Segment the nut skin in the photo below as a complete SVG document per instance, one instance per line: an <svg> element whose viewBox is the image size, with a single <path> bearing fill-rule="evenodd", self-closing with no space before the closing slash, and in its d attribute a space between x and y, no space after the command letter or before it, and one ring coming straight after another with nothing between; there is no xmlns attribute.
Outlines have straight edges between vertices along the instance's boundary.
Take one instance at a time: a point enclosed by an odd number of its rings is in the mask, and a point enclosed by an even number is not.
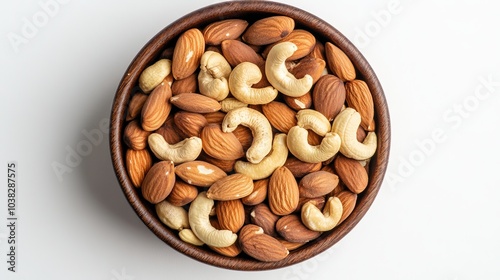
<svg viewBox="0 0 500 280"><path fill-rule="evenodd" d="M219 45L225 40L238 39L248 26L248 22L246 20L238 19L227 19L214 22L208 25L204 28L202 32L204 36L205 41L207 45Z"/></svg>
<svg viewBox="0 0 500 280"><path fill-rule="evenodd" d="M132 97L127 111L126 121L130 121L136 118L140 115L142 108L145 102L148 97L148 95L140 92L136 92Z"/></svg>
<svg viewBox="0 0 500 280"><path fill-rule="evenodd" d="M186 31L177 39L173 54L172 63L172 73L175 80L183 79L191 75L198 69L200 62L202 56L205 50L205 42L204 37L201 31L197 28L193 28Z"/></svg>
<svg viewBox="0 0 500 280"><path fill-rule="evenodd" d="M128 174L132 182L135 187L140 187L145 176L153 164L151 155L147 149L142 150L138 150L128 149L126 152L126 165Z"/></svg>
<svg viewBox="0 0 500 280"><path fill-rule="evenodd" d="M356 205L357 199L357 194L354 193L348 190L343 190L345 191L342 191L336 195L340 200L342 204L343 212L341 217L339 223L341 223L351 214L354 209Z"/></svg>
<svg viewBox="0 0 500 280"><path fill-rule="evenodd" d="M360 193L367 187L368 183L368 175L366 169L356 160L348 158L342 155L338 155L334 161L334 166L337 173L340 179L347 187L351 191L356 194Z"/></svg>
<svg viewBox="0 0 500 280"><path fill-rule="evenodd" d="M219 111L221 107L220 103L216 100L206 96L196 93L180 93L170 98L170 102L175 106L180 109L190 112L203 114L208 113Z"/></svg>
<svg viewBox="0 0 500 280"><path fill-rule="evenodd" d="M250 214L250 219L251 223L259 226L263 229L265 233L271 236L278 237L275 226L280 217L272 212L268 206L264 202L254 206Z"/></svg>
<svg viewBox="0 0 500 280"><path fill-rule="evenodd" d="M256 180L254 182L254 188L251 194L243 198L242 199L242 203L245 205L251 206L259 204L263 202L267 197L267 191L269 179L265 178L266 179Z"/></svg>
<svg viewBox="0 0 500 280"><path fill-rule="evenodd" d="M228 175L225 172L216 166L207 162L196 160L194 161L187 162L177 165L175 168L175 174L181 179L189 184L200 187L207 187L211 186L214 182Z"/></svg>
<svg viewBox="0 0 500 280"><path fill-rule="evenodd" d="M155 133L162 135L166 142L172 145L173 144L177 143L183 140L183 139L180 134L182 134L181 133L175 124L174 118L170 115L161 127L156 130Z"/></svg>
<svg viewBox="0 0 500 280"><path fill-rule="evenodd" d="M295 22L292 18L284 16L270 16L256 21L248 27L242 36L242 40L247 43L253 45L265 45L274 43L287 36L294 30L295 26Z"/></svg>
<svg viewBox="0 0 500 280"><path fill-rule="evenodd" d="M337 187L339 180L338 176L332 173L325 171L320 170L306 175L300 180L299 185L299 196L306 198L313 198L323 196L333 191L334 188Z"/></svg>
<svg viewBox="0 0 500 280"><path fill-rule="evenodd" d="M283 42L290 42L294 43L297 47L297 49L294 54L287 59L287 61L294 61L303 58L309 54L314 48L316 43L316 39L313 34L308 31L301 29L294 29L290 34L277 42L266 47L263 52L263 56L266 57L271 48L276 44Z"/></svg>
<svg viewBox="0 0 500 280"><path fill-rule="evenodd" d="M325 116L331 122L338 114L341 111L346 99L346 92L344 84L339 78L330 74L322 76L315 84L312 94L314 108Z"/></svg>
<svg viewBox="0 0 500 280"><path fill-rule="evenodd" d="M141 113L141 125L144 130L149 131L153 131L161 127L168 117L172 108L172 106L169 101L172 95L172 93L169 85L163 82L155 88L150 94L146 100L142 108Z"/></svg>
<svg viewBox="0 0 500 280"><path fill-rule="evenodd" d="M313 83L315 84L323 74L326 66L326 62L322 59L311 57L306 57L301 59L298 63L294 64L292 68L288 70L292 74L298 79L304 77L307 73L313 78Z"/></svg>
<svg viewBox="0 0 500 280"><path fill-rule="evenodd" d="M321 162L315 163L310 163L302 161L293 156L289 156L286 161L284 165L284 166L288 168L296 178L301 178L308 174L312 172L318 171L322 168L322 164Z"/></svg>
<svg viewBox="0 0 500 280"><path fill-rule="evenodd" d="M175 179L174 166L173 162L169 161L161 161L156 163L150 168L145 177L141 187L142 195L149 203L156 204L162 201L169 195L172 190L175 183Z"/></svg>
<svg viewBox="0 0 500 280"><path fill-rule="evenodd" d="M290 214L282 217L276 222L276 230L279 234L282 237L286 240L290 242L294 242L303 243L308 242L317 238L321 235L321 232L311 230L306 227L302 222L299 216L294 214Z"/></svg>
<svg viewBox="0 0 500 280"><path fill-rule="evenodd" d="M351 61L345 53L339 48L330 42L326 42L325 45L325 54L327 62L328 68L339 78L344 81L350 81L356 79L356 71Z"/></svg>
<svg viewBox="0 0 500 280"><path fill-rule="evenodd" d="M262 106L263 114L266 116L272 126L279 131L284 133L288 133L288 132L293 126L297 125L296 112L289 107L284 103L276 101L272 101Z"/></svg>
<svg viewBox="0 0 500 280"><path fill-rule="evenodd" d="M239 241L241 247L243 251L248 255L260 261L267 262L274 262L279 261L287 257L289 253L288 249L283 245L280 241L273 237L264 233L262 228L256 225L248 224L243 227L240 232Z"/></svg>
<svg viewBox="0 0 500 280"><path fill-rule="evenodd" d="M348 106L355 109L361 116L361 127L368 131L374 131L373 123L374 113L374 105L372 96L367 84L361 80L353 80L345 83L346 92L346 99Z"/></svg>
<svg viewBox="0 0 500 280"><path fill-rule="evenodd" d="M245 220L245 212L244 207L240 199L234 199L236 200L221 201L217 201L215 208L217 219L219 223L220 229L225 229L230 230L235 233L239 231L244 224Z"/></svg>
<svg viewBox="0 0 500 280"><path fill-rule="evenodd" d="M152 133L141 128L141 126L138 120L133 120L127 124L124 130L124 136L123 142L130 148L136 150L141 150L146 149L147 146L148 136Z"/></svg>
<svg viewBox="0 0 500 280"><path fill-rule="evenodd" d="M253 190L254 185L252 179L248 176L244 174L235 173L217 180L210 186L205 195L210 199L224 201L238 199L242 198L250 194Z"/></svg>
<svg viewBox="0 0 500 280"><path fill-rule="evenodd" d="M194 73L185 78L178 80L174 80L172 83L171 87L172 91L172 95L174 96L181 93L194 93L198 91L197 75L198 74Z"/></svg>
<svg viewBox="0 0 500 280"><path fill-rule="evenodd" d="M217 159L222 160L236 160L240 158L244 157L245 153L241 144L236 136L231 132L223 132L220 124L212 124L205 125L200 134L202 141L202 146L205 153L210 156Z"/></svg>
<svg viewBox="0 0 500 280"><path fill-rule="evenodd" d="M271 211L275 214L280 216L285 215L291 214L297 208L299 200L299 190L297 182L295 178L288 168L284 167L279 167L274 171L269 180L268 191L268 200Z"/></svg>
<svg viewBox="0 0 500 280"><path fill-rule="evenodd" d="M167 197L166 200L175 206L184 206L188 204L194 200L198 194L198 188L195 186L186 183L180 180L176 180L176 181L173 188L171 192Z"/></svg>
<svg viewBox="0 0 500 280"><path fill-rule="evenodd" d="M208 123L206 119L202 114L182 111L175 113L174 120L175 125L178 130L182 135L182 137L187 138L194 136L199 137L202 130Z"/></svg>

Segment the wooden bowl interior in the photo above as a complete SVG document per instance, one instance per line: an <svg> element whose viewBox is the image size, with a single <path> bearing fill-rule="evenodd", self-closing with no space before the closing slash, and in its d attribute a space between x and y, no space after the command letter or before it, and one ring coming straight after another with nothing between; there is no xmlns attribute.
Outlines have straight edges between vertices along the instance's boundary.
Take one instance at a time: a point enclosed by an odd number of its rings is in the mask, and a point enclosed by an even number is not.
<svg viewBox="0 0 500 280"><path fill-rule="evenodd" d="M303 10L284 4L265 1L233 1L211 5L184 16L163 29L144 46L136 56L127 69L118 87L112 108L110 130L110 143L112 160L117 178L126 197L133 209L148 228L163 241L178 251L201 262L222 268L238 270L266 270L288 266L309 259L331 247L348 233L359 222L371 205L379 190L386 170L389 155L390 137L390 124L388 108L382 88L374 72L371 67L362 55L339 31L323 20ZM294 18L296 22L296 28L302 28L310 31L322 42L330 41L342 49L349 57L358 71L357 75L367 83L373 95L375 110L376 131L378 138L378 151L371 160L369 174L369 184L365 191L359 195L355 209L345 221L330 232L323 235L318 239L291 252L287 258L278 262L268 263L257 261L244 255L233 258L223 256L204 247L192 246L180 240L176 232L163 225L156 216L154 206L143 199L139 191L132 184L127 174L125 163L125 154L126 148L122 141L126 114L129 100L137 88L137 81L140 74L145 68L158 59L159 55L166 46L173 46L176 39L183 31L195 27L201 28L211 22L231 18L241 18L251 22L264 17L274 15L284 15Z"/></svg>

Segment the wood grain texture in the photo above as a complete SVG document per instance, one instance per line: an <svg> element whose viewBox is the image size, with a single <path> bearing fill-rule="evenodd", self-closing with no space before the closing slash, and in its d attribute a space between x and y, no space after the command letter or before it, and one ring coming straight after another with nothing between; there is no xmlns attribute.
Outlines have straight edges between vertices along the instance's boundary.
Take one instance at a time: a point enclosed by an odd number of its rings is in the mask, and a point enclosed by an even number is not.
<svg viewBox="0 0 500 280"><path fill-rule="evenodd" d="M348 39L327 22L303 10L284 4L265 1L231 1L216 4L202 8L184 16L163 29L142 48L133 60L124 74L117 89L112 108L110 127L110 142L112 162L118 180L126 198L143 223L157 236L174 249L200 262L227 269L238 270L266 270L284 267L304 261L330 248L352 230L370 208L381 186L387 167L390 148L390 123L389 112L383 90L375 73L367 61ZM202 27L214 21L232 18L241 18L252 22L260 18L274 15L284 15L294 18L296 22L296 28L302 28L311 31L319 41L331 41L344 51L351 60L358 71L358 77L366 81L373 95L375 111L376 130L378 137L378 149L371 162L369 173L369 184L365 191L359 195L357 204L353 212L344 222L329 233L323 235L318 239L291 252L287 258L281 261L269 263L257 261L243 254L235 258L222 256L206 247L196 247L185 243L178 238L177 232L166 228L157 218L153 206L146 202L134 186L127 174L125 164L125 147L122 141L128 102L136 88L139 75L143 70L159 57L162 51L168 46L172 46L176 39L183 31L193 27Z"/></svg>

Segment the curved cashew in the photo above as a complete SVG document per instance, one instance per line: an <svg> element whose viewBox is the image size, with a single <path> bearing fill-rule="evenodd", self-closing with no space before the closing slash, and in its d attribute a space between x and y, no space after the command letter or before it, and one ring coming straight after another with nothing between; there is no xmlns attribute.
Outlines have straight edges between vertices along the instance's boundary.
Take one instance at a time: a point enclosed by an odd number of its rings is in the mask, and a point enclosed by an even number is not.
<svg viewBox="0 0 500 280"><path fill-rule="evenodd" d="M237 235L229 230L218 230L212 226L209 220L209 215L214 205L214 200L210 199L206 197L206 192L200 192L196 198L191 203L188 213L190 227L195 235L203 242L209 246L218 247L226 247L231 245L237 240Z"/></svg>
<svg viewBox="0 0 500 280"><path fill-rule="evenodd" d="M244 103L237 99L236 98L228 97L221 101L220 100L221 107L221 111L226 112L226 113L230 111L231 110L243 107L247 107L249 105L245 103Z"/></svg>
<svg viewBox="0 0 500 280"><path fill-rule="evenodd" d="M179 231L179 236L182 241L183 239L183 241L196 246L200 246L204 245L203 241L200 240L194 233L191 229L186 228Z"/></svg>
<svg viewBox="0 0 500 280"><path fill-rule="evenodd" d="M247 160L252 163L258 163L271 151L273 138L272 128L267 118L257 110L246 107L239 108L229 111L224 118L222 124L222 128L223 132L233 132L239 124L247 127L251 130L253 137L252 143L246 153Z"/></svg>
<svg viewBox="0 0 500 280"><path fill-rule="evenodd" d="M342 203L338 197L330 197L326 203L322 212L320 209L311 202L308 202L303 205L301 209L301 219L305 226L310 229L316 231L328 231L334 228L339 222L342 215L343 211Z"/></svg>
<svg viewBox="0 0 500 280"><path fill-rule="evenodd" d="M164 200L155 205L155 209L158 216L161 221L170 228L172 229L181 231L182 230L190 227L188 219L188 212L182 207L174 205L165 200Z"/></svg>
<svg viewBox="0 0 500 280"><path fill-rule="evenodd" d="M338 152L341 145L341 138L335 133L330 132L326 133L320 144L316 146L310 145L308 142L308 131L304 128L298 126L294 126L289 130L287 138L287 145L291 153L296 157L302 161L310 163L317 163L325 161L333 157Z"/></svg>
<svg viewBox="0 0 500 280"><path fill-rule="evenodd" d="M149 93L157 86L170 74L172 62L168 59L161 59L149 66L142 72L139 78L139 86L144 93Z"/></svg>
<svg viewBox="0 0 500 280"><path fill-rule="evenodd" d="M233 96L244 103L256 105L259 104L267 104L276 98L279 92L271 86L269 86L262 88L252 88L252 86L260 81L262 77L261 69L256 65L250 62L242 62L234 68L229 77L229 88Z"/></svg>
<svg viewBox="0 0 500 280"><path fill-rule="evenodd" d="M231 66L221 54L213 51L207 51L201 56L200 67L200 71L198 75L198 81L200 93L204 95L215 99L219 101L227 97L229 93L228 79L231 72Z"/></svg>
<svg viewBox="0 0 500 280"><path fill-rule="evenodd" d="M367 135L362 143L357 140L357 130L361 122L361 115L354 109L348 107L341 111L335 118L332 125L332 131L338 134L342 141L340 148L340 152L347 157L359 160L364 160L373 156L377 147L377 137L375 132L368 132Z"/></svg>
<svg viewBox="0 0 500 280"><path fill-rule="evenodd" d="M277 90L285 95L293 97L299 97L307 93L312 88L313 82L313 78L307 73L302 79L298 79L287 70L285 62L287 58L291 56L297 49L297 46L291 42L282 42L272 47L266 59L265 70L268 80Z"/></svg>
<svg viewBox="0 0 500 280"><path fill-rule="evenodd" d="M237 161L234 166L234 170L238 173L246 174L254 180L258 180L263 179L269 177L273 173L275 169L285 164L288 154L288 150L286 142L287 134L277 134L274 138L273 143L272 150L263 160L256 164L251 163L243 161Z"/></svg>
<svg viewBox="0 0 500 280"><path fill-rule="evenodd" d="M155 155L159 159L172 161L176 164L182 163L188 161L193 161L198 157L202 150L202 143L200 137L193 137L187 138L177 143L172 145L167 142L161 134L157 133L153 133L148 136L148 143L151 150Z"/></svg>
<svg viewBox="0 0 500 280"><path fill-rule="evenodd" d="M321 136L325 136L331 130L331 126L329 120L321 113L315 110L309 109L304 109L297 112L296 116L297 120L297 125L301 127L306 129L310 129L316 133Z"/></svg>

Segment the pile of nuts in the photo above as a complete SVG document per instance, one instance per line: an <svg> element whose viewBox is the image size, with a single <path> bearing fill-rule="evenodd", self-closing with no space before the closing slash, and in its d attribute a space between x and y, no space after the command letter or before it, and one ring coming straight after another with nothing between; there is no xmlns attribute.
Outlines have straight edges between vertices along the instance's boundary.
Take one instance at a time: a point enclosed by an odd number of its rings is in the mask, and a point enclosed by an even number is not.
<svg viewBox="0 0 500 280"><path fill-rule="evenodd" d="M346 54L331 42L320 42L311 32L296 27L293 19L286 16L270 16L251 22L241 19L227 19L214 22L202 28L193 28L183 32L171 46L166 46L160 57L140 74L137 90L132 96L127 111L123 142L127 145L126 166L131 181L146 200L155 206L158 217L164 224L178 233L180 239L195 246L206 246L223 255L233 257L243 253L259 261L270 262L282 260L293 250L333 229L350 215L356 204L357 196L368 186L368 165L377 148L372 95L366 83L356 77L356 69Z"/></svg>

